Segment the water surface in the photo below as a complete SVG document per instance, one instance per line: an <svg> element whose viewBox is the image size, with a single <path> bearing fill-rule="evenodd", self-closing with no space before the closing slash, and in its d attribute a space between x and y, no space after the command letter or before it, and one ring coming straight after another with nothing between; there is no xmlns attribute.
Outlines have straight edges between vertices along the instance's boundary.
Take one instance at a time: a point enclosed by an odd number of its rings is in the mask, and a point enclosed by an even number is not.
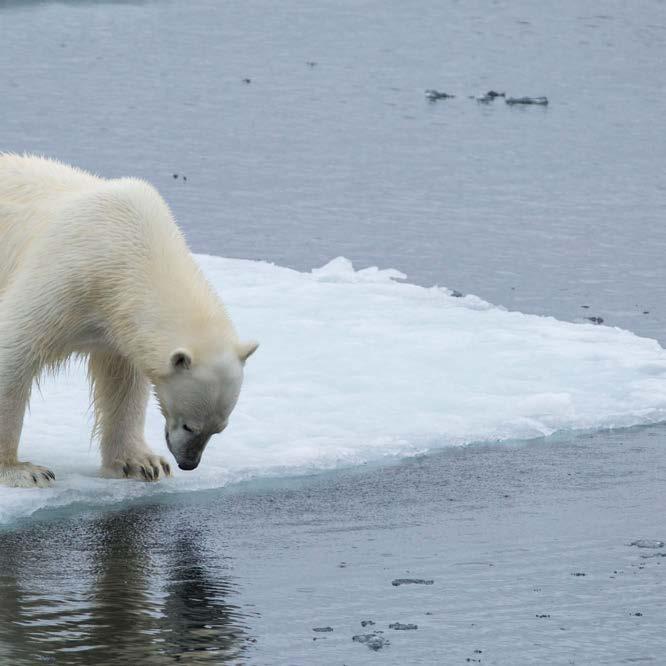
<svg viewBox="0 0 666 666"><path fill-rule="evenodd" d="M195 251L271 261L306 271L336 256L402 270L416 283L445 285L515 309L572 320L594 316L664 342L666 155L666 6L663 2L511 3L335 1L325 2L22 2L2 0L0 4L0 56L3 60L1 149L45 153L108 176L139 175L152 181L169 200ZM90 663L425 664L483 659L482 663L660 663L663 650L663 559L646 559L626 544L637 538L665 538L663 430L657 429L521 448L463 449L372 471L300 481L292 486L227 491L68 517L44 515L0 535L0 656L8 663ZM390 622L416 622L416 632L391 632L391 645L378 655L351 640L362 619L374 619L385 633ZM491 88L517 95L548 95L548 108L482 105L469 98ZM393 588L393 577L434 577L435 585L417 589ZM457 98L432 104L423 97L426 87L454 93ZM313 627L327 625L335 631L314 642Z"/></svg>
<svg viewBox="0 0 666 666"><path fill-rule="evenodd" d="M46 153L106 175L140 175L154 182L170 201L195 250L219 255L263 259L307 271L341 254L361 264L403 269L416 283L443 284L511 308L569 319L593 316L664 341L666 183L662 166L666 149L666 68L666 5L658 1L537 4L530 2L399 2L344 0L284 3L200 0L154 2L0 2L0 52L4 61L2 149ZM548 108L480 104L466 97L492 89L515 95L548 95ZM454 93L457 98L432 104L423 95L427 87Z"/></svg>

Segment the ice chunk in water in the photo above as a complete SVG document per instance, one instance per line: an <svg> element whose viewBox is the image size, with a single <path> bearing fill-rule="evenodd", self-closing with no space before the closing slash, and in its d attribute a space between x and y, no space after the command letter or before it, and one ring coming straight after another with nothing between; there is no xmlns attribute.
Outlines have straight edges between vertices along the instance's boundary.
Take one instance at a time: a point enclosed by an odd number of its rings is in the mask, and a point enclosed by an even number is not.
<svg viewBox="0 0 666 666"><path fill-rule="evenodd" d="M629 544L631 546L635 546L639 548L657 549L665 547L663 541L648 539L639 539L634 541Z"/></svg>
<svg viewBox="0 0 666 666"><path fill-rule="evenodd" d="M367 645L372 651L377 651L390 644L389 640L383 637L381 631L377 631L369 634L365 634L353 635L352 641Z"/></svg>

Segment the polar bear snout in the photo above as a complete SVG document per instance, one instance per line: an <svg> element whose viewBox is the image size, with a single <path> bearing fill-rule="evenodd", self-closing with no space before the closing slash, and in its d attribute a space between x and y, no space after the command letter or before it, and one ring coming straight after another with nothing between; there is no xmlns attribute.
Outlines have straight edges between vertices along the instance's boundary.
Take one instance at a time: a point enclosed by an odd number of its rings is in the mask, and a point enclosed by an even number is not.
<svg viewBox="0 0 666 666"><path fill-rule="evenodd" d="M187 439L182 438L182 432L171 438L168 428L165 428L165 437L167 446L173 455L180 469L189 471L197 468L199 464L204 450L211 436L210 434L197 434Z"/></svg>
<svg viewBox="0 0 666 666"><path fill-rule="evenodd" d="M197 468L200 462L203 451L205 448L208 441L209 437L206 437L203 443L197 442L190 443L185 449L184 453L179 455L174 453L178 466L180 469L189 471Z"/></svg>

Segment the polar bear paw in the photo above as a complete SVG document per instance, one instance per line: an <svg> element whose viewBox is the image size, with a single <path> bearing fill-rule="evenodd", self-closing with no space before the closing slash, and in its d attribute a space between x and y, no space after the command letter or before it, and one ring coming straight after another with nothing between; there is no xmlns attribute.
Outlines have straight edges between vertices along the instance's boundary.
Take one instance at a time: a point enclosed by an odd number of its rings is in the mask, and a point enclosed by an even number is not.
<svg viewBox="0 0 666 666"><path fill-rule="evenodd" d="M103 468L103 475L112 478L133 478L145 481L153 482L171 476L171 469L169 464L163 457L150 453L140 453L138 454L131 454L126 457L120 458Z"/></svg>
<svg viewBox="0 0 666 666"><path fill-rule="evenodd" d="M13 464L0 464L0 484L12 487L24 487L28 488L43 487L50 487L55 480L55 476L52 471L44 467L27 462L21 462Z"/></svg>

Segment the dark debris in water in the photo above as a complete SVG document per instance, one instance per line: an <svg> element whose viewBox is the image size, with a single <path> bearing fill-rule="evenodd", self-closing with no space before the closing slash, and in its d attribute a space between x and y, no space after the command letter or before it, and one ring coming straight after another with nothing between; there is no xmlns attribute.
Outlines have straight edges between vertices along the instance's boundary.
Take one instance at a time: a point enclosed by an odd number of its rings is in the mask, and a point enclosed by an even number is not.
<svg viewBox="0 0 666 666"><path fill-rule="evenodd" d="M436 101L442 99L448 99L455 98L455 95L444 92L441 92L433 89L429 89L425 91L426 98L430 101Z"/></svg>
<svg viewBox="0 0 666 666"><path fill-rule="evenodd" d="M489 103L493 101L499 97L506 97L504 92L500 93L494 90L487 91L482 97L477 98L477 101L483 103Z"/></svg>
<svg viewBox="0 0 666 666"><path fill-rule="evenodd" d="M430 585L434 584L434 580L432 579L405 578L401 578L399 579L395 579L391 582L393 586L398 586L408 584L413 584Z"/></svg>
<svg viewBox="0 0 666 666"><path fill-rule="evenodd" d="M547 97L543 96L537 97L529 97L526 96L522 97L510 97L505 99L506 104L511 105L538 105L545 106L549 104Z"/></svg>
<svg viewBox="0 0 666 666"><path fill-rule="evenodd" d="M389 628L395 630L399 630L403 631L410 630L418 630L418 625L411 623L404 623L397 622L389 624Z"/></svg>
<svg viewBox="0 0 666 666"><path fill-rule="evenodd" d="M324 626L326 627L317 627L313 628L313 631L322 633L327 632L333 632L334 630L333 628L329 626Z"/></svg>
<svg viewBox="0 0 666 666"><path fill-rule="evenodd" d="M587 320L596 325L600 325L604 323L604 319L602 317L596 316L592 316L590 317L586 317Z"/></svg>
<svg viewBox="0 0 666 666"><path fill-rule="evenodd" d="M362 627L371 626L375 625L375 622L371 620L363 620L362 619L361 624Z"/></svg>
<svg viewBox="0 0 666 666"><path fill-rule="evenodd" d="M481 96L468 95L468 99L476 99L478 102L487 104L492 102L499 97L504 98L506 104L511 106L516 105L527 105L546 106L550 103L546 96L540 96L532 97L528 96L512 97L508 97L505 92L501 92L491 89ZM426 89L425 94L426 98L432 102L444 99L454 99L456 95L434 89Z"/></svg>

